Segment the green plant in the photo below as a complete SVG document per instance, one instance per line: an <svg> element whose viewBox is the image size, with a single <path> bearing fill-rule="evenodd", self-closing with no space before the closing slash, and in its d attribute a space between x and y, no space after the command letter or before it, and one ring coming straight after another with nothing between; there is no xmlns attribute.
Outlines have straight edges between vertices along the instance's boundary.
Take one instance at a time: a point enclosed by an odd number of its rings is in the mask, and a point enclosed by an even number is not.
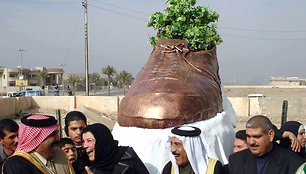
<svg viewBox="0 0 306 174"><path fill-rule="evenodd" d="M107 76L108 84L107 82L108 86L108 96L110 96L110 87L111 77L115 75L116 75L117 72L113 66L107 65L106 67L102 68L102 74L106 75Z"/></svg>
<svg viewBox="0 0 306 174"><path fill-rule="evenodd" d="M219 44L223 42L220 36L217 32L217 27L216 23L219 17L218 13L207 8L202 6L195 6L197 0L166 0L166 3L169 3L169 6L165 9L165 13L157 12L150 16L149 22L147 24L148 27L152 27L158 31L157 36L150 37L149 42L154 48L158 38L169 39L181 39L187 41L190 49L195 50L208 50L212 48L214 44Z"/></svg>

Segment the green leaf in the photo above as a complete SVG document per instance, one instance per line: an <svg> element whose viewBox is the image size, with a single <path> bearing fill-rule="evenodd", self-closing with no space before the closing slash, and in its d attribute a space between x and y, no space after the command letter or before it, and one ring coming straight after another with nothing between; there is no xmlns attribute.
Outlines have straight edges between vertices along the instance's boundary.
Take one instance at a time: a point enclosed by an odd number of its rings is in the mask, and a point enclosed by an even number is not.
<svg viewBox="0 0 306 174"><path fill-rule="evenodd" d="M220 36L217 32L217 28L216 23L218 21L219 15L218 13L207 8L202 6L196 6L196 0L165 0L169 5L164 11L164 13L158 12L154 13L150 18L147 24L148 27L152 27L158 31L158 38L173 39L181 39L187 41L190 49L197 50L202 50L211 49L212 43L219 44L223 42ZM157 36L149 38L149 42L154 48L157 41Z"/></svg>

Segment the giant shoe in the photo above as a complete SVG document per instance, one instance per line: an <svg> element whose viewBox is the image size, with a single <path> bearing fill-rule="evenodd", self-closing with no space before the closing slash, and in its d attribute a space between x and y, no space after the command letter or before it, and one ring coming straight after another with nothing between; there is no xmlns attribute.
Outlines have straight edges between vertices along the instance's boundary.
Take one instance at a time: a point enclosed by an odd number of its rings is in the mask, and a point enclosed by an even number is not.
<svg viewBox="0 0 306 174"><path fill-rule="evenodd" d="M127 127L133 126L152 129L174 127L180 125L208 119L214 116L223 110L222 105L222 101L220 80L218 72L219 68L216 53L216 47L207 51L190 51L186 42L182 40L172 39L159 39L156 46L151 55L148 61L136 77L126 95L121 102L119 108L118 122L120 126Z"/></svg>

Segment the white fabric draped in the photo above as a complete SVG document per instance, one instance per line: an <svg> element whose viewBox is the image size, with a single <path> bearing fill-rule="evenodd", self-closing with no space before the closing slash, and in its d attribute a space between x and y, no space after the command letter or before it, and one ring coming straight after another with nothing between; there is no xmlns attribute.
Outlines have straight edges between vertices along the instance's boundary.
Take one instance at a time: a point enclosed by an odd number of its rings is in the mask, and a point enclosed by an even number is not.
<svg viewBox="0 0 306 174"><path fill-rule="evenodd" d="M140 158L144 163L148 169L151 174L160 174L162 170L166 163L170 161L171 155L169 147L168 137L171 133L172 128L160 129L149 129L134 127L123 127L116 123L114 127L112 132L114 139L118 140L120 145L133 147L136 152ZM223 107L224 111L218 114L214 117L210 119L189 124L185 125L194 126L200 128L202 132L200 135L206 152L208 157L220 160L223 164L227 164L229 155L232 153L233 142L235 133L234 128L236 125L236 116L231 104L228 100L226 96L223 96Z"/></svg>

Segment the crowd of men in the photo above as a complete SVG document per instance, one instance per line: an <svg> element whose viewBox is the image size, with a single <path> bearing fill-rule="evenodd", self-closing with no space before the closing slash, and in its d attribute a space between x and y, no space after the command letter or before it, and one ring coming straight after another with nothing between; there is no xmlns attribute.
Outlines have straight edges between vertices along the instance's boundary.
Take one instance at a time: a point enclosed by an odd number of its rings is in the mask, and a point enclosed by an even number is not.
<svg viewBox="0 0 306 174"><path fill-rule="evenodd" d="M98 123L87 126L87 118L82 112L76 111L71 111L65 117L65 125L64 130L67 136L63 138L59 138L59 126L56 119L52 116L37 114L31 114L21 117L21 124L19 125L14 121L7 118L0 120L0 162L3 174L15 174L19 173L28 174L83 174L134 173L145 174L149 173L145 166L132 147L123 146L119 146L117 140L114 140L110 130L105 125ZM245 129L237 131L233 145L233 154L229 156L228 164L222 164L219 160L208 156L204 145L200 137L201 131L199 128L191 126L180 126L172 129L168 142L169 146L170 160L164 167L162 174L198 174L202 173L213 174L306 174L306 153L305 146L306 142L305 129L304 125L295 121L290 121L286 123L278 130L266 116L260 115L256 115L247 121Z"/></svg>

